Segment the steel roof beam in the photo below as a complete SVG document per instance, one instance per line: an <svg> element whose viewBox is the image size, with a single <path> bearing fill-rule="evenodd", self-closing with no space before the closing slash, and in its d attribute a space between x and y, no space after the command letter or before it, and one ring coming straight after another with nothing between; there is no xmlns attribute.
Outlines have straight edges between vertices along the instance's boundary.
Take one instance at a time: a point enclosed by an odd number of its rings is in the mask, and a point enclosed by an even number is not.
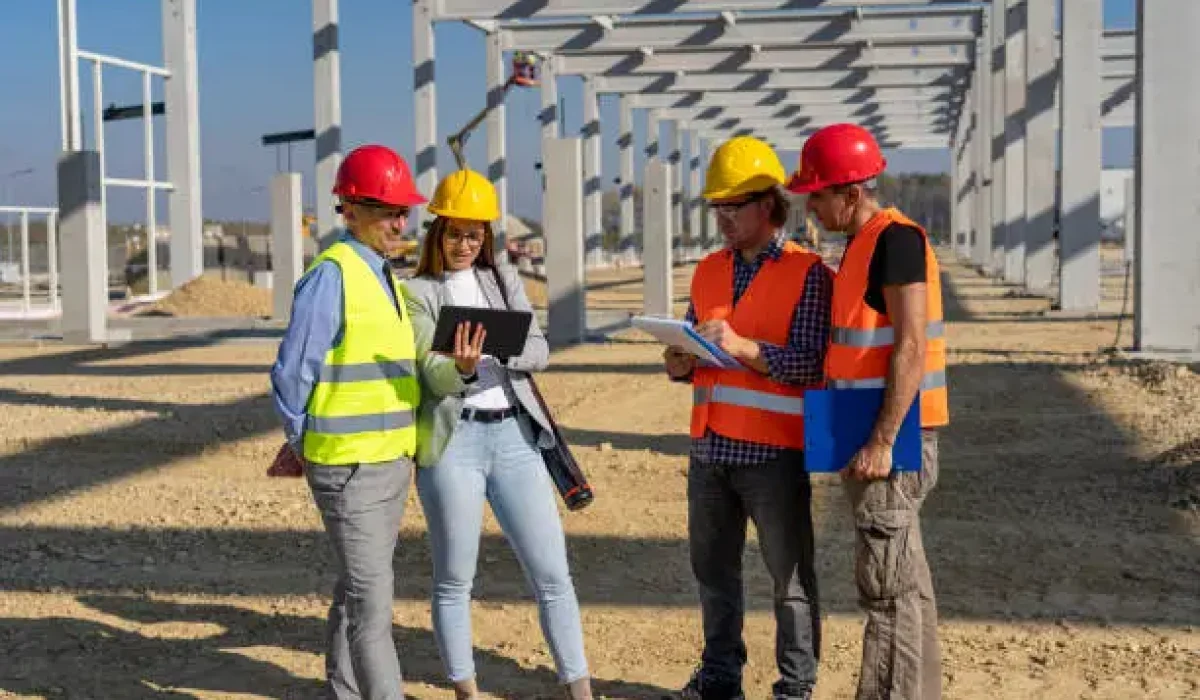
<svg viewBox="0 0 1200 700"><path fill-rule="evenodd" d="M731 13L700 17L665 16L624 18L601 25L590 19L555 22L503 22L486 25L488 29L503 31L505 48L511 50L561 52L577 50L600 51L635 51L645 46L660 48L738 48L750 42L766 45L850 45L871 41L877 44L893 43L916 45L973 41L980 31L980 16L978 10L953 7L937 10L925 9L865 10L861 18L851 11L842 11L832 14L771 13L739 16Z"/></svg>
<svg viewBox="0 0 1200 700"><path fill-rule="evenodd" d="M794 119L802 117L816 119L828 119L839 120L858 117L881 117L887 119L925 117L931 118L952 116L953 111L950 105L863 105L855 106L829 105L812 107L796 104L775 106L725 107L710 103L708 107L674 108L657 108L661 119L691 122L708 122L732 118L743 119Z"/></svg>
<svg viewBox="0 0 1200 700"><path fill-rule="evenodd" d="M648 94L632 94L631 101L633 106L639 108L677 108L709 106L706 100L710 100L722 107L765 106L785 106L790 104L829 105L892 104L911 102L936 103L961 99L959 95L947 87L928 88L872 88L820 91L786 90L772 90L729 92L712 95L702 92L687 92Z"/></svg>
<svg viewBox="0 0 1200 700"><path fill-rule="evenodd" d="M657 93L768 90L816 90L896 87L964 87L968 72L966 68L945 69L880 67L873 70L864 69L815 71L811 70L752 70L741 73L715 73L701 74L691 73L633 74L618 76L597 76L595 80L599 93L632 93L653 94Z"/></svg>
<svg viewBox="0 0 1200 700"><path fill-rule="evenodd" d="M599 14L614 15L657 15L693 12L723 12L789 10L809 10L839 8L854 8L866 4L877 6L948 5L980 5L953 0L837 0L500 0L439 0L434 9L434 20L513 20L525 18L587 17Z"/></svg>
<svg viewBox="0 0 1200 700"><path fill-rule="evenodd" d="M939 68L966 67L973 63L972 42L917 47L857 45L831 48L795 46L785 47L770 47L754 44L732 50L720 49L655 50L651 53L643 52L581 52L554 55L555 67L559 75L574 75L581 74L614 76L637 73L671 73L679 71L698 73L733 73L764 69L815 70L870 68L880 66L918 68L935 67Z"/></svg>

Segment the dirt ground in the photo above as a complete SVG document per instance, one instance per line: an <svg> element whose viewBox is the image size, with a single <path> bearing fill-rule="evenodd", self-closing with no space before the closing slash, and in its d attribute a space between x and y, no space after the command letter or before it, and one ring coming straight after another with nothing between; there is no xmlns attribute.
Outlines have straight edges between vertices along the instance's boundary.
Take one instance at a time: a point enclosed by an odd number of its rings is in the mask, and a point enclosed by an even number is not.
<svg viewBox="0 0 1200 700"><path fill-rule="evenodd" d="M331 556L304 483L262 475L282 438L267 395L272 343L227 344L185 348L146 344L115 350L8 345L0 349L0 553L0 698L319 698L325 611L332 579ZM940 605L945 697L972 700L1043 698L1194 698L1200 696L1200 377L1191 368L1114 360L1098 352L1114 342L1120 283L1106 285L1105 315L1090 320L1041 315L1048 301L1024 297L959 265L947 264L952 424L943 434L941 478L922 515ZM689 392L661 375L658 346L632 332L611 341L557 351L541 382L599 496L591 509L564 514L597 693L610 698L655 698L683 684L697 659L701 640L695 590L687 564L685 486ZM552 668L520 570L489 513L478 575L474 621L480 682L492 699L558 698ZM836 478L817 478L815 502L825 639L817 698L851 698L857 673L861 618L853 599L851 526ZM452 698L441 671L429 619L430 568L421 510L413 493L397 551L395 633L411 698ZM753 543L746 557L749 698L766 698L774 678L769 585ZM629 271L593 275L592 303L636 310L638 286Z"/></svg>

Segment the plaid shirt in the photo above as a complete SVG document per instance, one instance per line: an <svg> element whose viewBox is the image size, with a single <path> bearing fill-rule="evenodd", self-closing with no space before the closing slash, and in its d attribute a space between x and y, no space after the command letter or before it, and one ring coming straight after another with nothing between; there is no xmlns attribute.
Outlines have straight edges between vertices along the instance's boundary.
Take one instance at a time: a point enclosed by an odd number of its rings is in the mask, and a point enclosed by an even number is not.
<svg viewBox="0 0 1200 700"><path fill-rule="evenodd" d="M824 263L813 264L807 275L803 294L795 309L786 347L763 342L758 343L769 370L769 377L776 382L803 385L823 383L824 379L823 366L829 337L831 320L832 272ZM709 429L704 437L692 440L691 456L700 462L728 465L746 465L761 464L775 459L784 448L725 437ZM733 300L736 304L766 260L777 260L782 256L784 237L778 236L751 262L747 262L732 249L720 253L734 256L734 281ZM693 304L689 304L685 320L694 324L696 320Z"/></svg>

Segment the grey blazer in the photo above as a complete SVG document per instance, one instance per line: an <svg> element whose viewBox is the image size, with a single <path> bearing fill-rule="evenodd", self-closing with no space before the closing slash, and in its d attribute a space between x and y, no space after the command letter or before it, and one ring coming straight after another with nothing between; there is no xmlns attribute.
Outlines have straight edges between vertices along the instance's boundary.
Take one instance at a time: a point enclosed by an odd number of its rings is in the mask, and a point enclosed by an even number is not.
<svg viewBox="0 0 1200 700"><path fill-rule="evenodd" d="M414 331L421 395L417 424L418 430L417 465L424 467L436 464L456 429L470 385L463 382L451 357L430 351L440 308L449 302L444 276L440 278L422 277L403 280L406 302ZM554 445L549 419L542 410L530 386L528 373L544 370L549 360L549 347L535 316L531 324L522 354L507 360L506 393L527 411L539 430L538 443L546 447ZM503 280L512 310L533 311L516 268L509 265L498 265L498 271ZM476 274L488 304L493 308L505 308L504 301L491 273L477 268Z"/></svg>

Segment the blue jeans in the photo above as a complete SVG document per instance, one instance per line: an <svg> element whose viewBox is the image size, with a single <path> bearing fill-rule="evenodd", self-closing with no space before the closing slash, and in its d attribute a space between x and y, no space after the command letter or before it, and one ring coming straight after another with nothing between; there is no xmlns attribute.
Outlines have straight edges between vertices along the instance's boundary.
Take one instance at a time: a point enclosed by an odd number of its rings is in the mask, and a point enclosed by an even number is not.
<svg viewBox="0 0 1200 700"><path fill-rule="evenodd" d="M579 608L569 570L565 541L551 481L534 441L528 418L523 416L492 423L460 421L438 464L417 470L417 489L427 521L432 551L434 577L432 611L434 633L450 680L456 682L475 677L470 614L471 589L476 570L485 499L489 504L524 571L539 605L539 621L555 662L560 682L569 683L588 676Z"/></svg>

